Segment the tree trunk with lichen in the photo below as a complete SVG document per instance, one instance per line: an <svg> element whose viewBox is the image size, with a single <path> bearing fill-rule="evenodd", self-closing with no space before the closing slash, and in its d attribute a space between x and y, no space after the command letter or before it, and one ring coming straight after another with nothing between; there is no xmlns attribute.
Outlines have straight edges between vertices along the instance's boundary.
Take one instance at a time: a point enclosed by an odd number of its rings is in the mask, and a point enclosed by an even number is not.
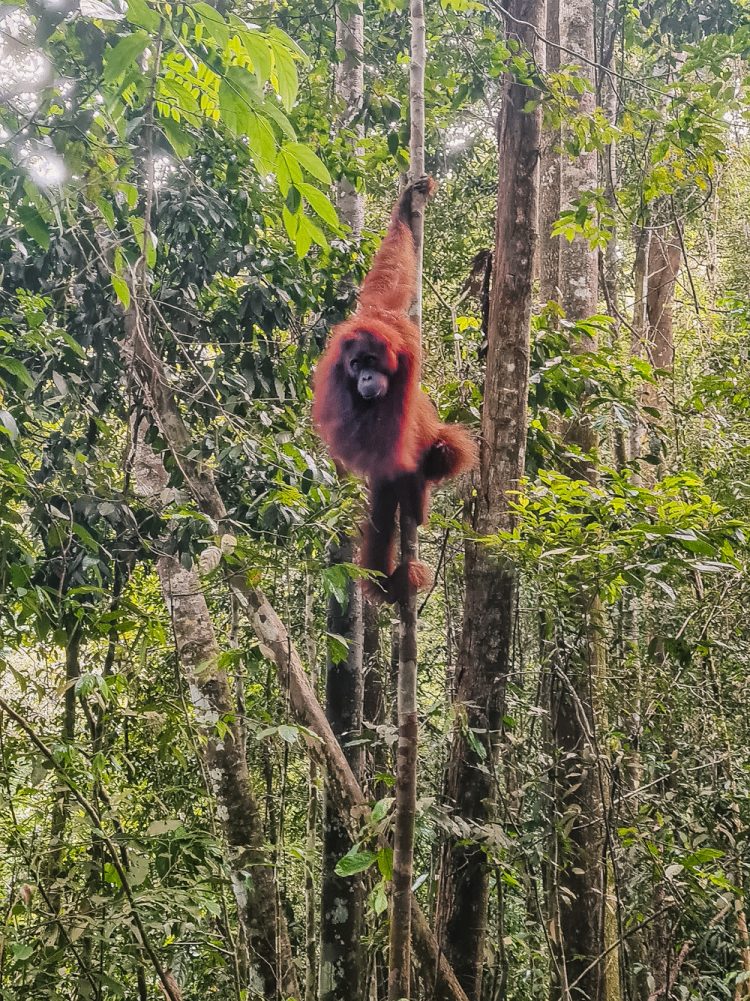
<svg viewBox="0 0 750 1001"><path fill-rule="evenodd" d="M554 757L553 790L554 823L549 935L553 951L550 992L552 1001L602 1001L606 998L605 907L607 884L605 841L605 810L608 804L608 774L597 737L602 701L601 689L604 664L604 623L599 595L582 581L555 628L558 635L553 662L551 689L551 732ZM560 300L568 321L583 320L598 312L598 258L585 239L579 237L560 244ZM593 46L594 9L591 0L570 0L560 7L560 41L563 51L580 53L577 72L590 83L578 99L578 114L587 115L594 113ZM562 155L560 163L560 205L564 210L597 185L597 152L579 151L577 155ZM563 435L581 456L571 461L565 472L593 484L597 481L595 458L599 440L589 418L585 413L569 423ZM574 332L571 349L578 354L596 350L596 342L590 335Z"/></svg>
<svg viewBox="0 0 750 1001"><path fill-rule="evenodd" d="M524 472L533 266L537 229L539 184L540 110L524 110L539 96L534 89L508 76L505 81L502 108L498 121L499 177L479 474L471 527L481 537L512 528L511 498ZM464 821L478 829L493 818L494 809L494 767L489 763L497 759L500 726L511 657L516 570L509 560L497 560L482 544L467 542L465 570L466 590L462 636L457 663L457 710L462 721L454 729L446 776L446 803ZM483 849L477 841L453 838L447 840L442 853L437 924L439 940L470 999L480 999L486 935L489 875ZM510 5L508 29L532 54L536 48L535 27L543 24L544 0L518 0Z"/></svg>

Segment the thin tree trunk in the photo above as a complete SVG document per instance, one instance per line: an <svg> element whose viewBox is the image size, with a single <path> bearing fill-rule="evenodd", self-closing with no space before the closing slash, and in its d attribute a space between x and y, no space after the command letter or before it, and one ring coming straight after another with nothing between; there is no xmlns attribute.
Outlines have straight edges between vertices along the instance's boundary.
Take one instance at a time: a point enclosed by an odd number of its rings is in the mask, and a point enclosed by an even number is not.
<svg viewBox="0 0 750 1001"><path fill-rule="evenodd" d="M538 92L508 76L505 80L502 107L498 121L498 192L479 479L472 526L480 537L511 528L515 520L509 504L524 472L533 260L537 231L539 184L540 110L524 111L529 101L538 99ZM494 767L511 655L516 571L510 560L496 560L483 545L469 541L466 548L466 589L462 635L457 661L457 706L462 719L454 730L447 768L446 789L447 801L461 819L478 826L492 819L495 796ZM480 1000L486 934L489 872L482 845L452 838L444 845L438 903L438 933L440 942L470 999ZM536 47L535 28L543 23L544 0L513 0L507 30L518 36L523 46L533 54ZM476 753L476 741L483 745L482 755Z"/></svg>
<svg viewBox="0 0 750 1001"><path fill-rule="evenodd" d="M62 874L62 858L65 845L65 834L69 813L69 790L63 786L52 810L50 830L50 848L45 865L44 878L46 884L50 887L49 896L55 911L59 911L61 905L62 895L58 881ZM72 745L75 740L77 695L76 690L76 682L80 674L79 660L81 643L81 622L73 621L68 624L65 652L65 680L63 726L61 735L63 742Z"/></svg>
<svg viewBox="0 0 750 1001"><path fill-rule="evenodd" d="M318 932L316 888L313 865L317 847L317 834L320 800L318 764L313 757L309 761L308 784L308 802L306 820L305 916L305 944L306 958L305 981L305 1001L316 1001L318 994L318 971L317 952ZM305 623L306 650L310 673L310 683L314 691L318 688L319 679L317 645L315 638L314 607L312 582L308 578L306 582L305 605Z"/></svg>
<svg viewBox="0 0 750 1001"><path fill-rule="evenodd" d="M321 895L321 945L319 994L322 1001L346 1001L363 995L366 961L361 940L364 928L364 909L365 887L361 876L348 877L336 875L335 867L352 843L347 827L327 794L325 802L324 823L323 875ZM337 664L328 658L326 677L326 713L332 729L340 743L354 776L362 783L362 744L350 742L359 740L362 726L363 684L362 657L362 591L355 583L348 588L348 605L342 609L335 597L331 597L328 614L328 631L347 637L349 644L346 658ZM345 540L334 556L334 562L352 559L351 541Z"/></svg>
<svg viewBox="0 0 750 1001"><path fill-rule="evenodd" d="M559 216L560 207L561 127L547 127L541 133L539 212L539 255L540 299L542 303L559 300L560 270L560 239L551 237L552 226ZM559 35L559 0L547 0L545 36L550 42L541 47L547 73L558 72L560 64Z"/></svg>
<svg viewBox="0 0 750 1001"><path fill-rule="evenodd" d="M604 813L607 780L596 737L603 663L603 615L597 594L586 594L583 586L570 611L574 632L556 652L552 698L552 734L556 757L554 793L557 868L554 888L553 967L551 994L553 1001L605 1001L604 949L606 878ZM572 242L560 241L561 302L569 322L584 319L598 311L598 253L579 237ZM589 77L590 87L579 97L579 114L591 114L594 109L594 81L592 77L594 9L591 0L570 0L560 8L560 41L564 49L581 55L586 62L578 61L578 73ZM561 206L566 208L597 185L597 154L592 151L561 159ZM598 448L597 434L585 415L568 425L566 438L585 454L571 468L571 474L596 483L596 469L588 456ZM594 339L588 336L577 336L571 349L581 353L597 349Z"/></svg>
<svg viewBox="0 0 750 1001"><path fill-rule="evenodd" d="M364 928L365 885L361 876L343 877L336 874L335 867L352 843L347 827L332 802L327 786L324 801L320 933L320 969L319 994L321 1001L348 1001L353 996L361 996L366 970L366 958L361 939ZM361 589L356 581L348 580L345 607L341 607L333 596L329 602L327 626L329 632L346 638L349 645L346 661L336 664L328 657L326 679L326 716L357 781L362 783L362 754L360 744L347 748L347 742L359 738L362 724L363 682L362 659L363 629ZM361 124L356 121L363 102L364 23L361 5L347 8L346 16L336 11L336 48L343 53L343 60L336 65L335 90L342 109L338 119L339 129L353 128L357 137L362 135ZM364 223L364 198L345 175L337 184L336 198L340 219L348 224L354 236L359 236ZM331 563L352 563L354 555L353 540L342 535L331 553ZM355 145L354 156L361 151Z"/></svg>
<svg viewBox="0 0 750 1001"><path fill-rule="evenodd" d="M410 585L406 598L399 605L399 664L397 690L398 736L393 846L393 872L390 907L388 1001L412 997L411 956L413 859L417 788L418 709L417 702L417 590ZM411 30L411 52L409 102L410 112L410 177L413 182L424 175L426 30L424 0L411 0L410 10ZM413 198L411 226L416 248L416 297L410 314L416 325L421 327L422 281L422 259L424 224L424 204ZM405 561L417 559L417 525L413 518L406 516L401 510L401 560Z"/></svg>

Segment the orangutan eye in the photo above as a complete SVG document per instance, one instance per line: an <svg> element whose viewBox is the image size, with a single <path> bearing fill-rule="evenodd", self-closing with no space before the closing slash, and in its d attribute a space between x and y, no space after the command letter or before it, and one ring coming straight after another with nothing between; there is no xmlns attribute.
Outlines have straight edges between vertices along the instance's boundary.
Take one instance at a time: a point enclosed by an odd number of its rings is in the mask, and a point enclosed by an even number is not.
<svg viewBox="0 0 750 1001"><path fill-rule="evenodd" d="M356 359L353 359L350 363L350 366L353 372L359 371L358 370L360 366L360 362Z"/></svg>

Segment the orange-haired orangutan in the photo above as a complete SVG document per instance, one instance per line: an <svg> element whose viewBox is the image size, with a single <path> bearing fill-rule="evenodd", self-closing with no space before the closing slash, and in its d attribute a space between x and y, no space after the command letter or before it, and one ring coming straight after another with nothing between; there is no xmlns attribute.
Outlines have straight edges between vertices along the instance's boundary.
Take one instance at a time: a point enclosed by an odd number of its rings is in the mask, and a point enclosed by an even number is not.
<svg viewBox="0 0 750 1001"><path fill-rule="evenodd" d="M420 333L406 315L415 294L416 256L410 224L413 194L430 197L435 182L425 177L406 188L394 207L390 226L361 289L355 314L335 328L317 367L314 382L313 421L338 467L366 478L370 494L370 513L364 529L360 563L382 575L367 585L371 597L392 602L404 599L408 584L424 589L432 578L426 565L413 561L395 567L395 534L397 508L421 525L428 514L430 488L474 466L477 447L464 427L441 424L434 406L420 387Z"/></svg>

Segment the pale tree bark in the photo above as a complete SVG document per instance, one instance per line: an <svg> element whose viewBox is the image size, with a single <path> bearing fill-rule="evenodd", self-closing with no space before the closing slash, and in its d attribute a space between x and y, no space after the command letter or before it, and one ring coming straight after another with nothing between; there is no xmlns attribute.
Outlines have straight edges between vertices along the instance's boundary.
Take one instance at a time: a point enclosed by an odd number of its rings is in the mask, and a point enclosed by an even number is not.
<svg viewBox="0 0 750 1001"><path fill-rule="evenodd" d="M178 657L184 671L196 719L205 739L205 766L226 843L225 856L239 917L251 955L249 997L273 998L297 993L297 982L285 923L277 912L276 876L265 852L262 819L251 786L241 735L236 722L229 724L221 738L217 728L235 715L235 703L226 674L219 666L220 651L197 570L184 568L177 557L165 553L156 560L163 595L169 609ZM133 420L133 465L136 493L158 511L171 496L163 461L144 441L150 418L146 415L141 421ZM124 357L132 358L138 313L133 305L126 316L126 338L123 348Z"/></svg>
<svg viewBox="0 0 750 1001"><path fill-rule="evenodd" d="M552 849L554 863L550 939L553 949L551 997L554 1001L604 1001L606 996L605 957L605 903L607 887L607 868L605 860L605 805L608 799L607 772L596 740L603 670L603 618L598 596L586 593L582 582L580 596L574 599L567 613L571 621L557 627L571 635L562 638L555 657L552 684L551 723L555 762L554 785L555 836ZM583 320L598 311L598 257L585 240L560 241L560 269L561 303L569 321ZM586 115L594 112L594 8L591 0L569 0L560 6L560 40L563 50L579 54L578 71L591 85L579 98L578 113ZM597 185L597 159L594 151L561 158L560 202L564 209ZM590 421L584 414L568 425L565 438L584 454L566 470L574 476L596 483L596 470L590 455L596 452L599 441ZM596 349L596 342L590 336L577 336L570 347L581 354Z"/></svg>
<svg viewBox="0 0 750 1001"><path fill-rule="evenodd" d="M412 979L411 956L413 857L416 816L418 721L417 688L417 595L415 587L409 585L407 597L399 603L399 659L397 689L398 734L393 845L393 873L390 904L388 1000L398 1001L412 997ZM425 174L425 97L426 29L424 0L410 0L411 48L409 98L410 120L410 180L415 181ZM424 201L413 197L411 225L416 251L416 295L410 314L415 324L421 327L422 299L422 270L424 227ZM401 561L416 560L418 547L416 522L401 510Z"/></svg>
<svg viewBox="0 0 750 1001"><path fill-rule="evenodd" d="M319 1001L346 1001L362 993L366 968L366 958L361 939L364 927L365 886L361 876L343 878L335 873L336 864L351 847L351 837L326 788L323 821L323 848L320 921L320 968ZM349 644L346 660L336 664L328 657L326 675L326 715L358 783L362 784L362 754L360 745L348 745L361 734L363 687L363 627L361 591L358 582L350 580L347 587L344 607L332 596L329 603L327 628L330 633L343 636ZM335 88L340 107L337 126L341 129L352 129L358 138L364 133L358 120L363 102L364 21L361 6L354 6L344 18L336 9L336 48L344 54L335 71ZM345 175L337 184L336 199L340 219L349 226L353 236L358 237L364 224L364 197ZM343 533L329 555L332 563L354 562L353 538ZM361 152L355 144L354 157Z"/></svg>
<svg viewBox="0 0 750 1001"><path fill-rule="evenodd" d="M479 475L471 526L480 537L511 529L515 520L510 504L524 471L529 365L529 345L534 253L537 234L541 110L524 111L528 103L539 99L538 91L507 76L504 82L502 106L497 125L499 175ZM462 637L457 659L457 724L453 732L446 777L447 802L460 818L478 828L493 817L495 798L494 769L511 655L516 571L510 560L493 558L483 544L466 543L466 589ZM449 839L443 849L438 904L438 939L470 998L480 1001L486 935L489 873L481 844ZM535 28L543 24L544 0L512 0L508 29L532 55L536 50ZM485 750L480 758L466 736L470 730Z"/></svg>
<svg viewBox="0 0 750 1001"><path fill-rule="evenodd" d="M559 300L560 268L560 240L551 236L552 227L560 212L560 203L561 127L548 125L543 129L541 140L539 210L539 267L540 299L542 303ZM559 0L547 0L545 36L549 43L541 47L546 73L553 73L559 70L560 64L559 35Z"/></svg>
<svg viewBox="0 0 750 1001"><path fill-rule="evenodd" d="M343 17L337 6L336 15L336 49L343 53L343 59L336 65L335 78L335 89L341 108L337 123L338 129L351 129L358 139L365 133L360 119L364 101L364 20L361 4L346 1L347 14ZM349 225L354 235L358 237L364 225L365 201L363 195L346 176L337 183L336 197L337 207L341 219ZM354 154L360 154L361 150L357 144Z"/></svg>

